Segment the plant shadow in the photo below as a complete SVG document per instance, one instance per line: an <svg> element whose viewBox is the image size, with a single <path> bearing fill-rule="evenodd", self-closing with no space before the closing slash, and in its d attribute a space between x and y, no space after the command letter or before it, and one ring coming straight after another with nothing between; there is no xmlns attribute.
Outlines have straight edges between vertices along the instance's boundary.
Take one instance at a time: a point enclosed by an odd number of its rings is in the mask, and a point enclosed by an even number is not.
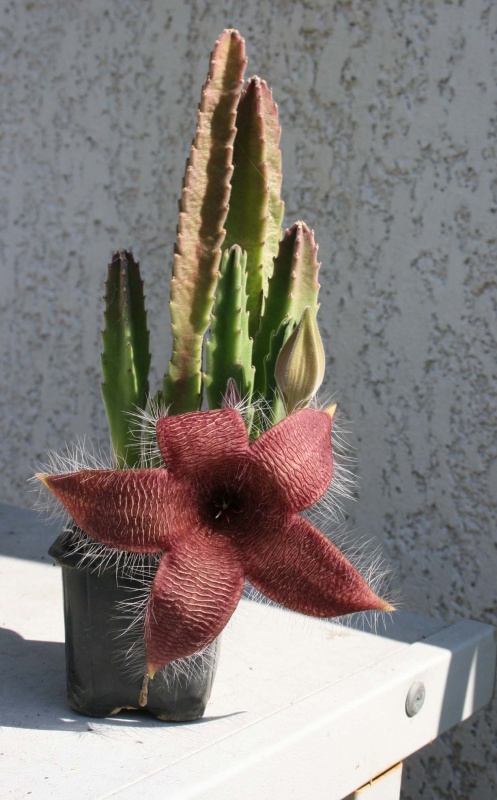
<svg viewBox="0 0 497 800"><path fill-rule="evenodd" d="M201 719L187 722L165 722L157 719L144 710L126 710L115 716L102 719L83 716L71 710L67 704L65 693L66 678L65 671L65 648L62 642L50 642L26 639L10 629L0 628L0 724L6 728L23 728L37 730L52 730L71 731L79 734L98 730L99 723L118 728L161 728L204 724L217 718L208 715ZM222 715L224 718L245 712L241 711L234 714Z"/></svg>

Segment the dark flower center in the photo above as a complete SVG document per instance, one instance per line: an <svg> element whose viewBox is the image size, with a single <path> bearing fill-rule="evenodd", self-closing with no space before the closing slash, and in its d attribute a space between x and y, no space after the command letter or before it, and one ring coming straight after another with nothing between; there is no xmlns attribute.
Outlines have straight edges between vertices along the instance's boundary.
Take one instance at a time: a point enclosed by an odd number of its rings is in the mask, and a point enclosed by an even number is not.
<svg viewBox="0 0 497 800"><path fill-rule="evenodd" d="M222 486L217 488L211 493L208 504L208 512L210 517L219 522L225 523L229 523L235 520L243 511L242 497L240 491L231 486Z"/></svg>

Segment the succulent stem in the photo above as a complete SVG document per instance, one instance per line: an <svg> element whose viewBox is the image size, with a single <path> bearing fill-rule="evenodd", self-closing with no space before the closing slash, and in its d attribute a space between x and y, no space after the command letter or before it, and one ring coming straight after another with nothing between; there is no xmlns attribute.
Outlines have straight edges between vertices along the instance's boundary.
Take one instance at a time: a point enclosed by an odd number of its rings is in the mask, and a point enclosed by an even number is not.
<svg viewBox="0 0 497 800"><path fill-rule="evenodd" d="M281 185L281 152L279 148L280 128L278 124L277 107L265 82L254 76L246 84L238 106L236 121L237 131L234 142L232 186L229 211L226 221L226 237L225 244L228 248L238 243L247 253L247 263L248 279L247 283L250 335L254 337L258 329L268 285L268 281L273 269L273 260L277 253L284 207L280 197Z"/></svg>
<svg viewBox="0 0 497 800"><path fill-rule="evenodd" d="M249 403L252 392L254 372L251 362L252 352L252 340L249 336L246 287L247 279L246 265L247 257L237 245L225 251L222 258L217 292L212 316L211 335L206 345L206 373L204 379L204 384L210 408L221 408L230 380L234 380L240 397Z"/></svg>
<svg viewBox="0 0 497 800"><path fill-rule="evenodd" d="M264 360L264 396L271 410L270 418L273 425L279 422L285 415L285 408L276 378L276 365L279 355L296 328L296 323L294 319L290 317L286 317L280 324L277 330L271 333L268 353Z"/></svg>
<svg viewBox="0 0 497 800"><path fill-rule="evenodd" d="M118 462L120 466L135 466L139 460L139 450L136 439L132 414L137 408L145 409L148 392L148 376L150 364L149 341L142 281L138 263L134 261L132 253L121 250L115 253L108 268L105 296L105 326L102 336L103 349L101 358L103 377L102 394L109 424L112 445Z"/></svg>
<svg viewBox="0 0 497 800"><path fill-rule="evenodd" d="M174 259L170 307L173 336L173 351L163 389L163 399L170 413L182 413L198 409L201 404L201 367L203 338L209 324L225 232L223 227L228 209L236 110L242 89L243 75L246 63L244 40L237 31L226 29L217 41L212 54L209 73L203 89L198 114L197 132L187 163L181 200Z"/></svg>
<svg viewBox="0 0 497 800"><path fill-rule="evenodd" d="M266 396L266 372L264 366L264 360L270 349L271 334L277 331L286 316L297 323L301 318L305 308L309 306L313 312L317 314L319 285L317 278L319 266L313 232L302 222L296 222L291 228L287 229L280 244L278 254L274 262L274 271L269 281L268 292L258 334L254 340L253 363L256 369L254 391Z"/></svg>

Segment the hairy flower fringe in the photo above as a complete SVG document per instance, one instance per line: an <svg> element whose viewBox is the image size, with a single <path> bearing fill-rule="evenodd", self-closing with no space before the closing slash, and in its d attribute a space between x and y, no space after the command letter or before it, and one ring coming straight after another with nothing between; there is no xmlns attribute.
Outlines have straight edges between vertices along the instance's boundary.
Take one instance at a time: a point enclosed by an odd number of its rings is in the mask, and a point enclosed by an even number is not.
<svg viewBox="0 0 497 800"><path fill-rule="evenodd" d="M135 412L128 412L127 416L131 418L135 423L135 428L133 432L133 437L135 441L130 447L139 457L139 468L154 468L166 466L157 442L156 425L157 421L162 417L168 415L169 406L163 403L160 399L150 398L146 409L137 408Z"/></svg>
<svg viewBox="0 0 497 800"><path fill-rule="evenodd" d="M351 424L338 408L333 417L332 436L333 464L333 476L330 485L321 499L313 506L304 512L304 516L333 542L358 571L374 592L392 606L399 607L398 599L390 589L391 568L383 559L380 545L376 545L373 541L363 537L359 538L348 526L347 509L348 502L357 500L359 481L355 473L356 458L349 442ZM334 618L333 622L351 627L361 627L376 632L381 621L385 626L387 612L375 611L366 611ZM310 405L318 410L324 411L334 403L334 395L324 397L314 398Z"/></svg>
<svg viewBox="0 0 497 800"><path fill-rule="evenodd" d="M117 468L117 461L114 453L104 449L99 445L92 442L85 436L77 439L75 443L65 445L64 449L60 451L48 450L46 461L42 462L38 461L35 466L35 472L55 475L90 470L112 470ZM48 521L60 521L63 526L71 524L71 518L63 506L52 493L44 491L44 487L36 476L27 480L37 494L37 499L34 506Z"/></svg>
<svg viewBox="0 0 497 800"><path fill-rule="evenodd" d="M365 541L350 548L340 548L344 554L369 584L372 590L386 602L398 609L400 604L397 594L390 589L391 568L384 561L381 555L379 547L373 549L370 542ZM386 628L386 619L391 616L391 612L369 610L336 617L329 618L329 622L333 624L351 628L369 630L375 633L381 628ZM262 605L273 606L284 609L283 605L271 600L248 582L242 596L249 601L256 602ZM306 616L298 615L304 622Z"/></svg>
<svg viewBox="0 0 497 800"><path fill-rule="evenodd" d="M135 587L125 587L129 597L116 605L116 614L115 619L117 647L117 660L123 666L122 673L131 680L142 678L147 670L143 631L145 623L147 606L155 571L142 573L134 567L126 577L136 583ZM215 640L203 650L188 657L171 662L158 670L154 677L154 683L162 682L171 687L175 682L199 679L211 667L214 661L218 644Z"/></svg>
<svg viewBox="0 0 497 800"><path fill-rule="evenodd" d="M78 566L100 574L105 571L115 571L117 580L130 577L139 576L140 581L151 585L161 557L161 553L144 554L131 552L109 547L90 537L85 531L73 524L69 524L63 531L64 538L63 542L67 556L78 557Z"/></svg>
<svg viewBox="0 0 497 800"><path fill-rule="evenodd" d="M271 428L276 422L274 414L273 405L266 400L263 396L252 400L249 406L245 409L241 411L242 415L246 421L251 420L251 437L256 438Z"/></svg>
<svg viewBox="0 0 497 800"><path fill-rule="evenodd" d="M65 530L67 553L80 559L78 566L99 572L114 570L117 582L125 580L133 586L126 586L127 598L116 605L113 623L119 643L117 657L124 666L123 672L131 679L142 678L146 671L146 660L143 634L147 604L161 554L145 554L131 553L108 547L94 540L72 522L62 506L51 493L41 492L38 507L53 518L62 518L66 524ZM370 542L354 538L347 526L345 503L356 498L358 482L353 470L355 460L348 443L348 424L337 410L333 418L332 441L334 460L334 474L328 490L320 500L303 514L339 548L364 578L374 592L393 605L399 606L388 589L390 570L384 563L378 548L373 548ZM83 438L60 453L49 451L46 463L38 465L38 472L60 474L85 470L108 470L117 468L116 458ZM146 410L139 409L131 414L136 423L136 448L140 455L139 466L143 468L166 467L157 443L156 428L157 420L168 413L168 408L159 401L151 399ZM189 657L172 662L157 672L154 680L164 681L169 684L201 675L206 666L212 664L218 643L214 642L204 650ZM244 398L228 405L240 412L249 427L259 435L274 425L273 405L263 398L252 400ZM385 612L363 612L332 619L334 623L377 630L380 620L385 620ZM248 583L244 595L247 599L269 605L276 605ZM332 405L332 398L313 400L310 405L320 411Z"/></svg>
<svg viewBox="0 0 497 800"><path fill-rule="evenodd" d="M348 527L346 503L357 499L359 482L353 470L356 460L349 443L350 425L342 413L337 410L334 415L332 428L333 470L333 478L326 492L315 505L304 511L303 515L335 544L359 572L374 592L388 603L398 607L397 599L389 588L391 569L383 560L380 546L364 538L359 539ZM333 623L376 631L381 623L386 624L386 612L374 611L365 611L332 619ZM279 605L270 600L254 587L248 584L243 595L248 599L262 604ZM315 399L308 405L322 411L333 405L333 396L325 398ZM274 423L270 417L271 406L267 403L268 415L268 428Z"/></svg>

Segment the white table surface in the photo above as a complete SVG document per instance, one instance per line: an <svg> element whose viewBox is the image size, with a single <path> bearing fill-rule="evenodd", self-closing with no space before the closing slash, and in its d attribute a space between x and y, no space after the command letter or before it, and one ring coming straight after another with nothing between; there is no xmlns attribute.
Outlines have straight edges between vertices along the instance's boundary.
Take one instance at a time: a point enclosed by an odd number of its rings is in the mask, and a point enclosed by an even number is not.
<svg viewBox="0 0 497 800"><path fill-rule="evenodd" d="M33 513L0 504L0 798L96 798L188 800L216 800L286 798L339 800L397 763L487 703L492 695L495 673L496 645L493 627L468 620L452 624L400 611L378 635L305 618L273 607L243 600L223 636L220 664L205 719L190 723L164 723L140 712L127 712L102 720L83 717L71 711L66 704L61 581L60 571L45 552L58 531L50 529ZM415 680L424 682L427 697L421 711L410 719L405 712L406 694Z"/></svg>

